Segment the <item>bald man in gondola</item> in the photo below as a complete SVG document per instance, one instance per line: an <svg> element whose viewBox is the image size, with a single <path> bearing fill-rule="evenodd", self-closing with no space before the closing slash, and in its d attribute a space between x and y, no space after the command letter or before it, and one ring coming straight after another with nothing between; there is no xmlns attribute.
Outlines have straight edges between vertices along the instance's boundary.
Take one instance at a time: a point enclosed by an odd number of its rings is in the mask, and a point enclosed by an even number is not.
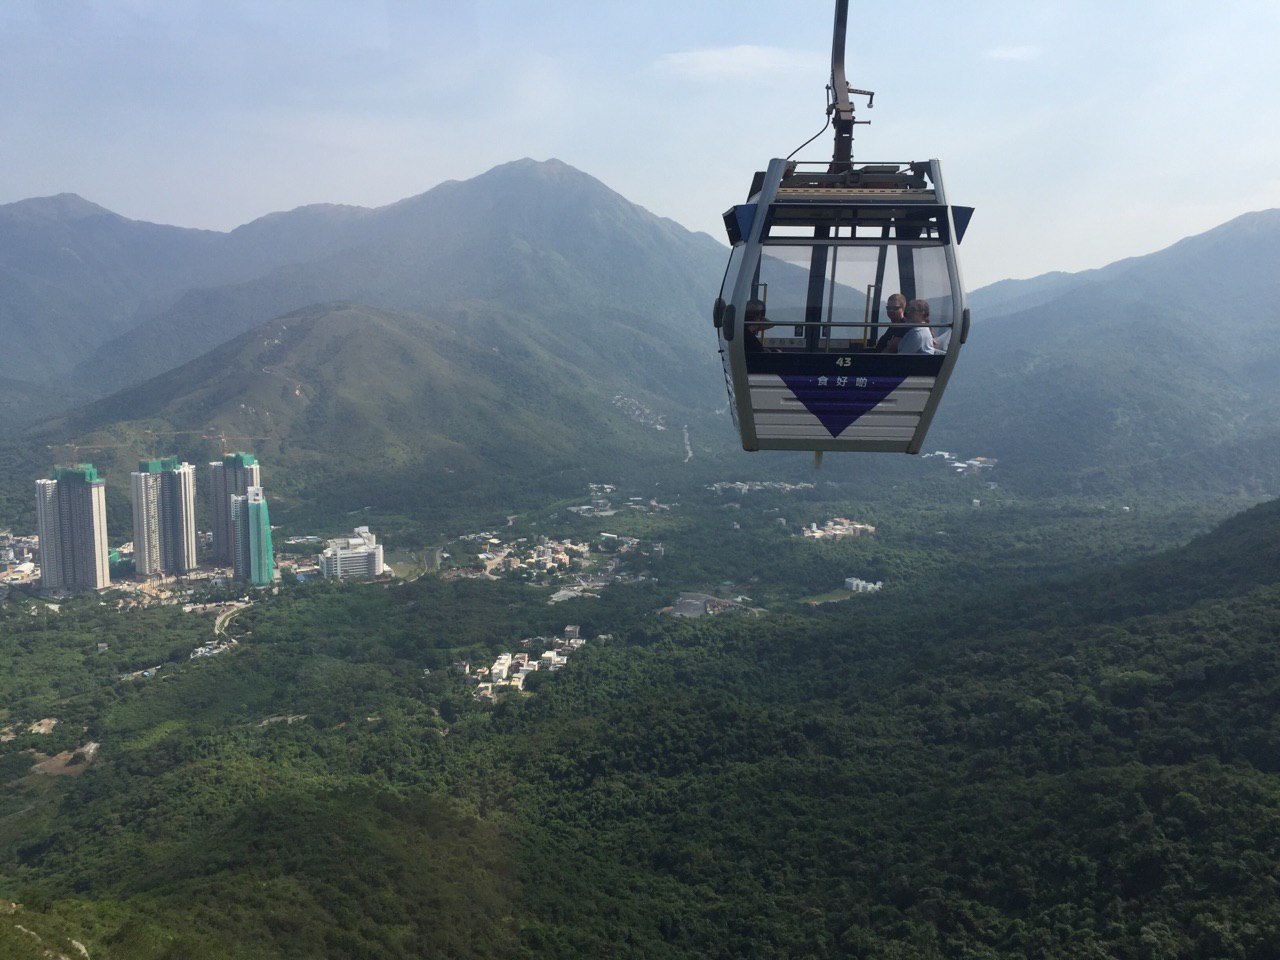
<svg viewBox="0 0 1280 960"><path fill-rule="evenodd" d="M897 348L898 354L926 354L931 355L945 353L942 349L938 348L928 324L929 308L927 301L920 299L914 299L907 304L905 314L909 327L902 336Z"/></svg>

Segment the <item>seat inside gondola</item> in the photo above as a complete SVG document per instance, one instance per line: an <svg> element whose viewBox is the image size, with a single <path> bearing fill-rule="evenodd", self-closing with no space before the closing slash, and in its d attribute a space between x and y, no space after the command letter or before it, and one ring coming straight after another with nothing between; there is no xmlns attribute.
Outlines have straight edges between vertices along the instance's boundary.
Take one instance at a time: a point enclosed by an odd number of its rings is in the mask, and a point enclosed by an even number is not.
<svg viewBox="0 0 1280 960"><path fill-rule="evenodd" d="M950 240L946 206L930 205L893 206L844 203L823 206L804 202L789 203L781 199L770 206L760 237L760 255L744 315L744 336L756 336L762 349L747 348L747 371L774 372L808 367L803 358L810 354L816 362L837 353L851 358L855 366L938 371L939 356L918 355L910 358L883 352L889 325L884 303L895 293L909 300L922 299L929 305L930 331L939 349L945 351L954 327L953 291L945 248ZM829 370L829 361L817 365ZM907 327L899 317L901 332Z"/></svg>

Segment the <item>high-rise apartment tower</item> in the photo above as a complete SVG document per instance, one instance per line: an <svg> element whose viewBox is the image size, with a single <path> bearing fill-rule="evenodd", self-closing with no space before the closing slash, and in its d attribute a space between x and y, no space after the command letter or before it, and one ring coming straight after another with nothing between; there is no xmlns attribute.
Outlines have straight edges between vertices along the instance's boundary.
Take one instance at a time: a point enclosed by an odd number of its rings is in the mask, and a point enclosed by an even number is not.
<svg viewBox="0 0 1280 960"><path fill-rule="evenodd" d="M38 535L40 539L42 586L45 590L75 592L99 589L109 585L108 555L104 482L93 464L79 464L74 467L56 468L53 478L36 481Z"/></svg>
<svg viewBox="0 0 1280 960"><path fill-rule="evenodd" d="M237 452L209 464L210 513L213 538L212 553L215 563L234 564L235 537L234 516L231 509L231 496L245 496L249 488L261 486L260 466L252 454Z"/></svg>
<svg viewBox="0 0 1280 960"><path fill-rule="evenodd" d="M140 461L138 471L131 474L133 502L135 561L137 573L144 576L163 574L185 575L196 567L195 495L195 467L189 463L179 462L177 457Z"/></svg>
<svg viewBox="0 0 1280 960"><path fill-rule="evenodd" d="M274 580L275 569L268 507L262 488L258 486L250 486L244 496L233 495L230 500L234 529L233 565L235 579L246 580L256 586L270 585Z"/></svg>

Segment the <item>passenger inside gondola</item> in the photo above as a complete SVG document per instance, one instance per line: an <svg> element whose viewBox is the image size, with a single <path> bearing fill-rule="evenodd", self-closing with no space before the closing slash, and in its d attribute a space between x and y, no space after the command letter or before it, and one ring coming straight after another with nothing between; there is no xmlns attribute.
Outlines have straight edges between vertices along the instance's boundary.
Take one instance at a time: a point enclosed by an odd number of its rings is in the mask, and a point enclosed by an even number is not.
<svg viewBox="0 0 1280 960"><path fill-rule="evenodd" d="M759 300L752 300L747 303L745 314L743 348L746 353L757 353L764 352L765 348L763 342L764 331L772 326L768 321L765 314L765 304Z"/></svg>
<svg viewBox="0 0 1280 960"><path fill-rule="evenodd" d="M900 293L894 293L886 299L885 311L889 321L889 325L877 341L875 345L876 352L885 353L897 353L898 343L904 333L909 329L903 320L907 304L906 297Z"/></svg>
<svg viewBox="0 0 1280 960"><path fill-rule="evenodd" d="M928 324L929 316L929 303L921 298L908 302L905 314L910 328L901 336L896 353L903 354L938 354L946 352L938 348Z"/></svg>

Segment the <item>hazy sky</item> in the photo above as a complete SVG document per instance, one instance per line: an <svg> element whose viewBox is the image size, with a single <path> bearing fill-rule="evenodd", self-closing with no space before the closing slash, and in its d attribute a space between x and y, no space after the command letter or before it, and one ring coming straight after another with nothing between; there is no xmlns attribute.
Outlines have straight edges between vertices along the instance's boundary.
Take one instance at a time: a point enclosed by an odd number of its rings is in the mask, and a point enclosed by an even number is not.
<svg viewBox="0 0 1280 960"><path fill-rule="evenodd" d="M319 201L379 206L523 156L563 159L652 211L723 239L719 213L743 197L752 173L771 157L787 155L823 126L833 10L832 0L566 0L553 2L400 0L5 0L0 6L0 202L72 191L130 218L225 230L270 212ZM1280 205L1280 136L1273 118L1280 103L1280 5L1273 0L1225 0L1216 4L1147 0L853 2L846 60L852 85L877 91L874 110L861 109L855 157L866 160L942 159L951 200L978 208L961 253L968 284L1088 267L1151 251L1247 211ZM825 160L831 145L826 133L799 157Z"/></svg>

